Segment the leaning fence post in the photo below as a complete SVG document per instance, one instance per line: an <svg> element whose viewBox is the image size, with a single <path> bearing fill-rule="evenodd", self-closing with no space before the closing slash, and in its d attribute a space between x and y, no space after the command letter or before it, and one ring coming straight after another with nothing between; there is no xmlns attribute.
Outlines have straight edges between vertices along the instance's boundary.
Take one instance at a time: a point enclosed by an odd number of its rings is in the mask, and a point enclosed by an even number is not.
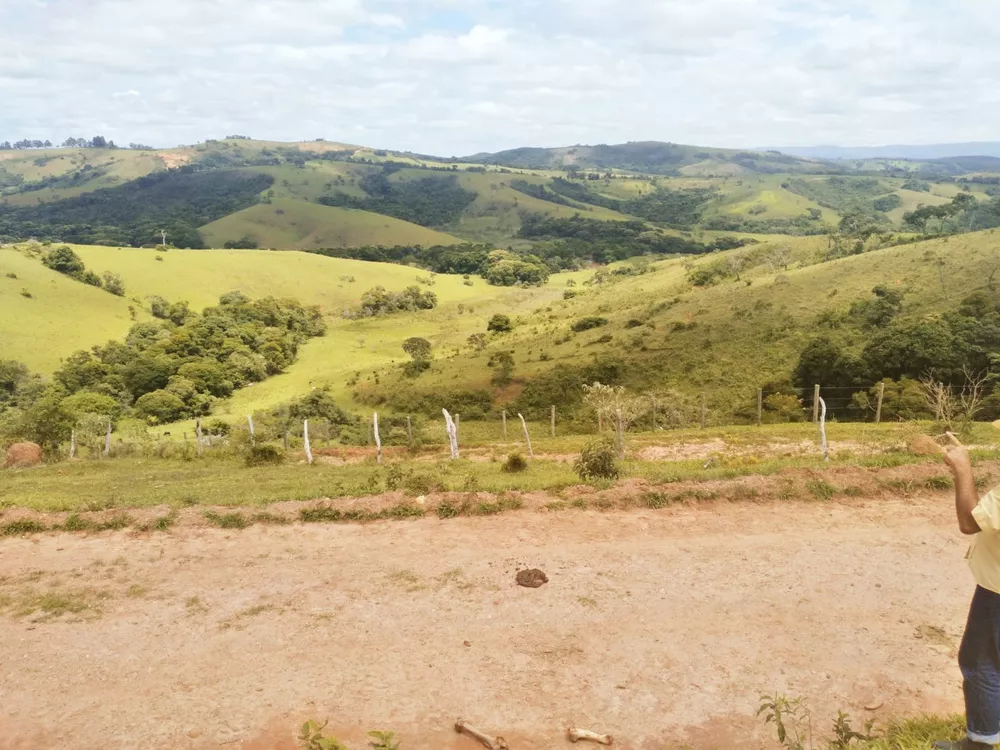
<svg viewBox="0 0 1000 750"><path fill-rule="evenodd" d="M71 432L71 436L69 458L71 459L75 458L76 450L76 441L75 428Z"/></svg>
<svg viewBox="0 0 1000 750"><path fill-rule="evenodd" d="M819 420L820 400L821 389L819 384L815 384L814 389L813 409L812 420L814 424Z"/></svg>
<svg viewBox="0 0 1000 750"><path fill-rule="evenodd" d="M413 449L413 441L412 426L411 417L407 415L407 427L408 445L409 449Z"/></svg>
<svg viewBox="0 0 1000 750"><path fill-rule="evenodd" d="M652 407L652 429L654 433L657 429L657 401L655 397L651 397Z"/></svg>
<svg viewBox="0 0 1000 750"><path fill-rule="evenodd" d="M758 388L757 399L757 426L762 426L763 401L763 390Z"/></svg>
<svg viewBox="0 0 1000 750"><path fill-rule="evenodd" d="M202 435L201 420L197 418L195 431L196 437L196 450L197 456L201 457L202 453Z"/></svg>
<svg viewBox="0 0 1000 750"><path fill-rule="evenodd" d="M518 416L521 422L525 439L528 447L529 457L533 458L533 451L528 430L525 419L522 414L518 413Z"/></svg>
<svg viewBox="0 0 1000 750"><path fill-rule="evenodd" d="M251 442L251 443L255 443L255 431L253 419L252 415L248 415L247 417Z"/></svg>
<svg viewBox="0 0 1000 750"><path fill-rule="evenodd" d="M616 409L615 416L616 414L616 434L617 450L620 459L624 459L624 448L623 425L623 418L621 409Z"/></svg>
<svg viewBox="0 0 1000 750"><path fill-rule="evenodd" d="M885 382L881 381L879 384L879 388L878 392L876 414L875 424L877 425L881 422L883 402L885 389Z"/></svg>
<svg viewBox="0 0 1000 750"><path fill-rule="evenodd" d="M551 409L551 437L554 438L556 437L556 406L552 404Z"/></svg>
<svg viewBox="0 0 1000 750"><path fill-rule="evenodd" d="M503 436L505 442L508 436L507 429L507 413L504 409L502 412L502 416Z"/></svg>
<svg viewBox="0 0 1000 750"><path fill-rule="evenodd" d="M821 436L821 447L823 455L825 461L829 462L829 455L826 428L826 420L827 408L824 399L819 399L819 405L821 408L821 412L819 420Z"/></svg>
<svg viewBox="0 0 1000 750"><path fill-rule="evenodd" d="M110 454L111 442L112 428L112 424L109 418L107 425L104 448L103 451L103 456L108 457Z"/></svg>
<svg viewBox="0 0 1000 750"><path fill-rule="evenodd" d="M308 421L307 419L303 421L303 435L305 452L308 464L313 464L313 456L310 444L308 426Z"/></svg>
<svg viewBox="0 0 1000 750"><path fill-rule="evenodd" d="M374 437L377 448L377 463L382 464L382 446L379 432L378 415L376 411L373 416L373 427Z"/></svg>

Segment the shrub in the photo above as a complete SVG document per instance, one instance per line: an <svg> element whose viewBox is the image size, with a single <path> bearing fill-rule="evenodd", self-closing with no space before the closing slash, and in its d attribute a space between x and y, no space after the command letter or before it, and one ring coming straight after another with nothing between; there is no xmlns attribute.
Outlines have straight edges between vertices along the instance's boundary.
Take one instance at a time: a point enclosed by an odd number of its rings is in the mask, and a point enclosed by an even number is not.
<svg viewBox="0 0 1000 750"><path fill-rule="evenodd" d="M608 319L600 316L587 316L576 321L571 327L574 332L580 332L603 326L609 323Z"/></svg>
<svg viewBox="0 0 1000 750"><path fill-rule="evenodd" d="M269 465L279 465L283 463L285 459L285 455L284 451L276 446L266 444L261 445L252 445L248 448L245 459L245 463L249 467Z"/></svg>
<svg viewBox="0 0 1000 750"><path fill-rule="evenodd" d="M183 401L175 395L165 390L155 390L140 397L135 404L135 412L141 417L161 423L166 423L174 421L180 418L185 408Z"/></svg>
<svg viewBox="0 0 1000 750"><path fill-rule="evenodd" d="M493 315L488 324L487 329L490 332L505 333L512 331L513 327L509 316L500 314Z"/></svg>
<svg viewBox="0 0 1000 750"><path fill-rule="evenodd" d="M585 481L597 479L617 479L622 474L617 461L617 455L614 441L609 438L601 438L587 443L574 465L574 469L579 477Z"/></svg>
<svg viewBox="0 0 1000 750"><path fill-rule="evenodd" d="M516 452L510 454L501 466L501 470L506 473L519 473L528 470L528 462L521 454Z"/></svg>
<svg viewBox="0 0 1000 750"><path fill-rule="evenodd" d="M103 288L107 291L117 296L125 296L126 291L124 281L120 275L110 272L105 272L102 277L103 283Z"/></svg>

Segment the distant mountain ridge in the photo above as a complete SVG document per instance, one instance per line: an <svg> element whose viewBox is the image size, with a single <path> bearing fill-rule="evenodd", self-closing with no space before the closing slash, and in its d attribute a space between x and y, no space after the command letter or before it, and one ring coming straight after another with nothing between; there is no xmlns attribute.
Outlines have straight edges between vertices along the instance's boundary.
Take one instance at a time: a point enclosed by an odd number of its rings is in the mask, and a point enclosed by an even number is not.
<svg viewBox="0 0 1000 750"><path fill-rule="evenodd" d="M775 150L788 155L816 159L876 159L880 158L893 159L946 159L971 156L990 156L1000 158L1000 141L995 142L975 142L917 145L890 145L866 147L850 147L827 145L800 147L769 147L764 151Z"/></svg>
<svg viewBox="0 0 1000 750"><path fill-rule="evenodd" d="M492 153L479 153L462 158L460 162L485 164L525 169L616 169L656 175L701 176L720 176L750 173L774 174L783 173L813 173L837 171L837 166L800 156L763 151L713 148L654 141L635 141L622 144L579 145L550 148L524 147Z"/></svg>

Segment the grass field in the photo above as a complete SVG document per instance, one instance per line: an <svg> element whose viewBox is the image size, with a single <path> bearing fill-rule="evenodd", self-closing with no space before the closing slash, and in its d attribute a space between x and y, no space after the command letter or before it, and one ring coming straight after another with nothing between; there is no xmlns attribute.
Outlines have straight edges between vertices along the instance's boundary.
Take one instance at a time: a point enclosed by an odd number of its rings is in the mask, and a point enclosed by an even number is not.
<svg viewBox="0 0 1000 750"><path fill-rule="evenodd" d="M260 246L286 249L336 247L354 247L362 245L447 245L462 242L456 237L391 217L355 209L332 207L287 198L274 200L272 204L259 204L199 228L205 243L219 248L228 240L237 240L244 236L252 236Z"/></svg>
<svg viewBox="0 0 1000 750"><path fill-rule="evenodd" d="M46 268L37 260L10 249L0 249L0 358L21 361L37 372L47 373L57 368L61 359L76 350L123 337L134 323L128 307L135 306L138 320L147 319L147 314L135 303L74 280Z"/></svg>

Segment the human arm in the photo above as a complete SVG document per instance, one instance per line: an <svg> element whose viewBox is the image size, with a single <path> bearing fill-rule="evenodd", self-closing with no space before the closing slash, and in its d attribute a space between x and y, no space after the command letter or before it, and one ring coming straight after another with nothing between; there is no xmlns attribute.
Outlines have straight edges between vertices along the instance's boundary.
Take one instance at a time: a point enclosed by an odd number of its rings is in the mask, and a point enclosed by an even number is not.
<svg viewBox="0 0 1000 750"><path fill-rule="evenodd" d="M979 503L975 483L970 455L965 447L959 446L952 446L944 455L945 461L953 473L955 482L956 511L959 528L963 534L972 535L979 533L981 528L974 515L974 511Z"/></svg>

